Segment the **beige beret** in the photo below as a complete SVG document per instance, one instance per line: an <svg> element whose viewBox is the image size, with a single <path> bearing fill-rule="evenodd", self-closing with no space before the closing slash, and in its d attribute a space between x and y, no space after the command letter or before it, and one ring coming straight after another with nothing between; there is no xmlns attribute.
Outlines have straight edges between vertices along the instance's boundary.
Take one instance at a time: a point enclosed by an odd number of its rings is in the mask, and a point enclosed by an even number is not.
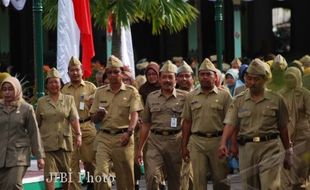
<svg viewBox="0 0 310 190"><path fill-rule="evenodd" d="M46 79L51 78L61 78L59 71L57 69L53 67L53 68L50 69L47 73Z"/></svg>
<svg viewBox="0 0 310 190"><path fill-rule="evenodd" d="M183 65L179 67L178 66L177 73L178 74L184 72L188 72L193 73L193 71L191 67L184 61L183 60Z"/></svg>
<svg viewBox="0 0 310 190"><path fill-rule="evenodd" d="M115 56L113 55L111 55L108 60L107 63L107 68L116 67L116 68L120 68L124 66L121 60Z"/></svg>
<svg viewBox="0 0 310 190"><path fill-rule="evenodd" d="M177 66L174 64L169 60L168 59L165 63L164 61L164 64L160 70L160 72L168 72L177 73Z"/></svg>
<svg viewBox="0 0 310 190"><path fill-rule="evenodd" d="M272 77L270 68L268 64L257 58L253 60L252 61L249 65L248 69L247 69L246 73L256 75L262 75L269 79Z"/></svg>
<svg viewBox="0 0 310 190"><path fill-rule="evenodd" d="M77 57L73 56L72 56L69 62L69 66L68 67L74 66L78 66L82 65L80 61Z"/></svg>
<svg viewBox="0 0 310 190"><path fill-rule="evenodd" d="M216 72L217 72L217 71L213 63L207 58L205 58L203 62L201 64L199 68L199 71L204 70L210 70Z"/></svg>

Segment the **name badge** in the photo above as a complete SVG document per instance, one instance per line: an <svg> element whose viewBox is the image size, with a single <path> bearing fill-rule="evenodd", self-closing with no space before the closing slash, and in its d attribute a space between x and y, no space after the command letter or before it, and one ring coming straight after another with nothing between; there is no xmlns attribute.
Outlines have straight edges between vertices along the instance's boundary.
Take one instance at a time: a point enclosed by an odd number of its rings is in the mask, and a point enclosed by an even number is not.
<svg viewBox="0 0 310 190"><path fill-rule="evenodd" d="M79 110L84 110L85 108L85 103L84 102L80 102L79 106Z"/></svg>
<svg viewBox="0 0 310 190"><path fill-rule="evenodd" d="M177 126L177 118L176 117L172 117L171 120L171 126L172 128L176 128Z"/></svg>

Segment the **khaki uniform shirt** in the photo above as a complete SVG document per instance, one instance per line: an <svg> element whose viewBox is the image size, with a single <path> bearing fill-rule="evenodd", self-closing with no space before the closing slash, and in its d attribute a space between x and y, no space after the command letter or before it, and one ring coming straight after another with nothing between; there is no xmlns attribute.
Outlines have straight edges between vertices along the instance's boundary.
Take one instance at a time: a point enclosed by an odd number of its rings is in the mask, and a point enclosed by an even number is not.
<svg viewBox="0 0 310 190"><path fill-rule="evenodd" d="M240 127L239 135L250 137L261 136L273 133L278 133L278 127L287 127L287 125L289 118L288 112L283 99L277 94L266 89L264 95L262 99L256 103L251 99L250 91L248 89L235 97L226 115L224 123L228 125L236 126Z"/></svg>
<svg viewBox="0 0 310 190"><path fill-rule="evenodd" d="M111 129L115 129L128 128L129 122L129 117L130 113L140 111L143 109L139 93L138 93L137 89L132 86L122 83L119 91L115 95L112 91L110 85L106 85L101 87L97 89L94 100L93 104L90 110L90 113L96 113L99 109L99 107L104 107L107 111L107 113L103 120L102 120L100 128Z"/></svg>
<svg viewBox="0 0 310 190"><path fill-rule="evenodd" d="M79 87L74 87L71 82L67 83L62 89L62 93L69 95L72 95L74 98L75 104L78 111L79 116L80 120L84 120L90 117L89 111L90 109L90 107L88 107L88 103L89 97L90 96L95 93L96 87L93 83L87 81L83 81L83 79Z"/></svg>
<svg viewBox="0 0 310 190"><path fill-rule="evenodd" d="M147 97L145 108L141 115L143 122L150 123L152 129L165 130L181 130L181 115L185 99L187 92L179 89L174 89L174 90L171 96L167 98L162 94L161 90L157 90L149 94ZM176 125L172 124L174 122L172 118L176 118Z"/></svg>
<svg viewBox="0 0 310 190"><path fill-rule="evenodd" d="M191 133L197 132L210 133L223 130L223 122L227 111L232 99L228 91L224 89L218 88L215 86L207 95L203 92L201 88L197 88L188 95L186 99L182 115L182 118L192 121Z"/></svg>
<svg viewBox="0 0 310 190"><path fill-rule="evenodd" d="M69 95L65 95L61 93L59 97L57 102L53 102L48 95L40 98L38 102L36 113L37 119L39 125L41 136L44 146L45 151L55 151L61 149L68 151L72 151L73 149L72 134L71 129L70 120L79 119L78 113L74 102L74 98Z"/></svg>
<svg viewBox="0 0 310 190"><path fill-rule="evenodd" d="M0 168L6 167L23 166L30 166L30 160L31 150L38 160L44 157L44 153L43 148L41 143L41 139L33 108L31 105L25 102L21 102L18 106L12 109L12 111L8 112L4 110L4 105L0 102L0 137L1 141L0 152Z"/></svg>

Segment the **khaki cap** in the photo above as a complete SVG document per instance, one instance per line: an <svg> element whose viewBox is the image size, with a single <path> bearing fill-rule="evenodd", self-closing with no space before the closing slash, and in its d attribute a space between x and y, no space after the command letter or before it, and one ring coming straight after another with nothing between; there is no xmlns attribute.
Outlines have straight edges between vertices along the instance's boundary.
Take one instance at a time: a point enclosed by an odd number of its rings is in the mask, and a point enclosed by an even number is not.
<svg viewBox="0 0 310 190"><path fill-rule="evenodd" d="M193 71L191 67L184 61L183 60L183 65L179 67L178 66L177 73L178 74L184 72L188 72L193 73Z"/></svg>
<svg viewBox="0 0 310 190"><path fill-rule="evenodd" d="M287 67L288 66L287 62L283 56L279 54L274 58L274 60L272 65L272 69L274 69L284 71Z"/></svg>
<svg viewBox="0 0 310 190"><path fill-rule="evenodd" d="M59 71L57 69L53 67L53 68L50 69L47 73L46 79L51 78L61 78Z"/></svg>
<svg viewBox="0 0 310 190"><path fill-rule="evenodd" d="M302 64L306 67L309 67L310 65L310 56L308 55L303 56L299 61L303 63Z"/></svg>
<svg viewBox="0 0 310 190"><path fill-rule="evenodd" d="M199 71L206 70L210 70L214 72L218 72L217 71L213 63L207 58L205 58L203 62L201 64L199 68Z"/></svg>
<svg viewBox="0 0 310 190"><path fill-rule="evenodd" d="M77 57L73 56L72 56L69 62L69 66L67 67L78 66L82 65L80 61Z"/></svg>
<svg viewBox="0 0 310 190"><path fill-rule="evenodd" d="M242 63L238 58L234 58L231 63L231 65L235 63L237 63L240 67Z"/></svg>
<svg viewBox="0 0 310 190"><path fill-rule="evenodd" d="M124 66L121 60L115 56L113 55L111 55L108 60L107 64L107 68L116 67L116 68L120 68Z"/></svg>
<svg viewBox="0 0 310 190"><path fill-rule="evenodd" d="M174 64L169 60L168 59L165 63L164 61L164 64L160 70L160 72L168 72L177 73L177 66Z"/></svg>
<svg viewBox="0 0 310 190"><path fill-rule="evenodd" d="M268 64L257 58L253 60L252 61L249 65L248 69L247 69L246 73L256 75L262 75L269 79L272 77L270 68Z"/></svg>
<svg viewBox="0 0 310 190"><path fill-rule="evenodd" d="M12 76L10 74L6 72L2 72L1 74L0 72L0 85L4 79L5 80L7 77Z"/></svg>

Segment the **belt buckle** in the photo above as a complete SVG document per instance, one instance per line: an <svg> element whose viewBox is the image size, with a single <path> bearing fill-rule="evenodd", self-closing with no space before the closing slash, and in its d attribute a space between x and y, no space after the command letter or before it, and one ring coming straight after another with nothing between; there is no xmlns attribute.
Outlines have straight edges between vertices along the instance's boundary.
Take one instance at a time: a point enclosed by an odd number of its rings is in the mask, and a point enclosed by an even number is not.
<svg viewBox="0 0 310 190"><path fill-rule="evenodd" d="M118 132L116 131L110 131L111 136L112 135L114 135Z"/></svg>
<svg viewBox="0 0 310 190"><path fill-rule="evenodd" d="M253 142L260 142L260 140L261 142L260 137L253 137Z"/></svg>
<svg viewBox="0 0 310 190"><path fill-rule="evenodd" d="M212 134L210 133L206 133L206 137L210 138L211 136L212 138Z"/></svg>
<svg viewBox="0 0 310 190"><path fill-rule="evenodd" d="M163 130L162 135L167 136L169 135L169 132L168 131L164 131Z"/></svg>

